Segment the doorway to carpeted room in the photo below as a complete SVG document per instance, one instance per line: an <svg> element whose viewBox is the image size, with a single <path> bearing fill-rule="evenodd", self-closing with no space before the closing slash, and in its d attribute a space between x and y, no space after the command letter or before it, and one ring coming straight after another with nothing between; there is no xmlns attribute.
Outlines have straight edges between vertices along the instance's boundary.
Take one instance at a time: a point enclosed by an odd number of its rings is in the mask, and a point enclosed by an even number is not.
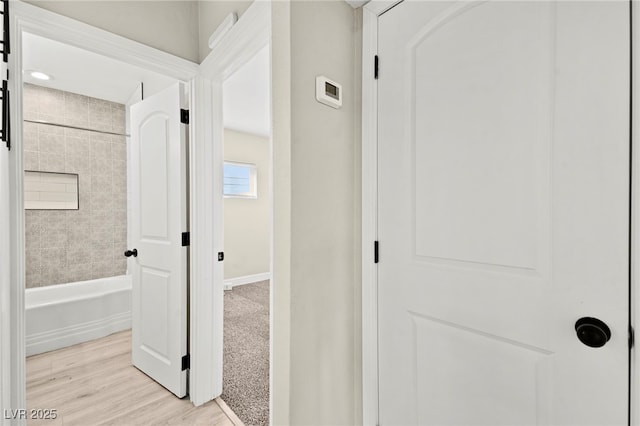
<svg viewBox="0 0 640 426"><path fill-rule="evenodd" d="M224 361L222 398L241 420L248 426L265 426L269 424L269 280L235 287L224 292Z"/></svg>

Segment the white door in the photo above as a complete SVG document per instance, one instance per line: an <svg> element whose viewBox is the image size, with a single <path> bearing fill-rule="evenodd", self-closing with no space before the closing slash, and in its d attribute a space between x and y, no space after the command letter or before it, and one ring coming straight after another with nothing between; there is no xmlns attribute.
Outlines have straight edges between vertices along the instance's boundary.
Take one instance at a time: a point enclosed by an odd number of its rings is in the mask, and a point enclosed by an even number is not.
<svg viewBox="0 0 640 426"><path fill-rule="evenodd" d="M187 192L186 175L186 126L180 121L180 106L184 104L182 84L175 85L131 107L131 174L132 202L131 251L136 250L138 254L130 257L133 274L132 312L132 361L135 366L179 397L186 396L186 371L182 369L182 358L187 352L187 256L186 247L182 247L182 232L187 231L186 201Z"/></svg>
<svg viewBox="0 0 640 426"><path fill-rule="evenodd" d="M379 413L381 425L402 424L516 425L520 424L627 425L628 384L629 108L629 4L625 2L405 2L380 15L378 28L379 194ZM604 346L594 349L577 338L576 321L582 317L597 318L608 325L612 337ZM607 339L592 324L587 337Z"/></svg>

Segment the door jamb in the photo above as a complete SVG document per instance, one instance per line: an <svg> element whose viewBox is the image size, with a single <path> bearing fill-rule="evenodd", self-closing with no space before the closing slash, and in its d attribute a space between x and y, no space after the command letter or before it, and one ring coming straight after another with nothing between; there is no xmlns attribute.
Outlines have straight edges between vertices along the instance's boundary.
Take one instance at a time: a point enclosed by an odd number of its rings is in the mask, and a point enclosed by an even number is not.
<svg viewBox="0 0 640 426"><path fill-rule="evenodd" d="M362 86L362 247L362 377L362 417L364 426L373 426L378 424L378 339L377 335L378 325L377 296L377 268L374 258L374 241L377 241L377 85L374 75L373 59L377 53L377 23L380 12L379 2L371 2L363 7Z"/></svg>
<svg viewBox="0 0 640 426"><path fill-rule="evenodd" d="M22 32L28 32L145 68L185 82L191 81L198 73L198 65L170 54L77 21L22 2L11 2L11 37L13 44L8 66L10 76L9 85L11 93L11 119L13 123L22 123L23 116L22 111ZM22 125L14 125L12 132L13 145L8 157L10 229L9 253L3 253L3 266L10 265L10 280L2 283L2 294L10 296L3 301L1 340L12 344L3 345L1 379L1 389L3 409L26 408L25 316L24 294L25 284L23 185Z"/></svg>
<svg viewBox="0 0 640 426"><path fill-rule="evenodd" d="M377 267L374 261L373 241L377 241L377 84L374 78L373 59L377 53L378 39L378 17L401 1L374 0L363 7L362 135L362 395L363 425L377 425L379 412L378 352ZM637 112L640 101L640 67L636 58L640 58L640 26L636 26L635 22L640 22L640 8L636 0L631 0L632 77L631 103L634 113L631 118L631 144L632 148L631 169L632 174L631 189L631 253L640 253L640 173L635 172L640 168L640 139L638 129L640 125L640 116ZM640 330L640 315L636 312L640 304L640 260L635 255L630 257L631 262L630 291L630 321L634 330ZM633 344L630 359L630 394L636 396L640 391L640 353ZM640 398L630 398L630 425L640 425Z"/></svg>
<svg viewBox="0 0 640 426"><path fill-rule="evenodd" d="M190 388L198 391L198 397L191 400L198 406L222 394L224 264L216 261L218 252L224 252L224 203L222 194L223 166L223 135L222 104L223 98L222 87L224 80L241 67L269 42L271 37L271 1L255 1L202 62L199 75L192 81L192 109L194 113L194 125L190 155L192 167L191 176L191 252L199 252L199 259L191 259L191 358L192 366L198 366L199 376L190 374ZM270 374L270 392L272 389L272 374ZM201 380L204 376L214 380Z"/></svg>
<svg viewBox="0 0 640 426"><path fill-rule="evenodd" d="M640 306L640 260L637 255L640 251L640 172L640 138L638 130L640 126L640 119L638 112L640 101L640 69L638 61L640 56L640 7L636 0L629 2L631 12L631 83L630 106L631 110L630 139L632 153L631 164L630 215L631 213L630 228L631 235L630 242L630 296L629 300L630 306L630 324L634 331L640 330L640 316L637 311ZM637 349L637 339L630 350L630 370L629 425L640 425L640 401L638 397L640 390L640 353Z"/></svg>

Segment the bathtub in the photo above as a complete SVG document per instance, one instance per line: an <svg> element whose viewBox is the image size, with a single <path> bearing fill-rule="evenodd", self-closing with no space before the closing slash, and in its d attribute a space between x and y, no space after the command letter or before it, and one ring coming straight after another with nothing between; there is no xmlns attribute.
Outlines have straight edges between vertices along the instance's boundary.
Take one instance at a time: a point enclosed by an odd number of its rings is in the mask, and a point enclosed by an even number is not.
<svg viewBox="0 0 640 426"><path fill-rule="evenodd" d="M25 290L26 340L26 355L33 355L96 339L131 327L131 291L132 285L131 276L126 275L88 281L34 288Z"/></svg>

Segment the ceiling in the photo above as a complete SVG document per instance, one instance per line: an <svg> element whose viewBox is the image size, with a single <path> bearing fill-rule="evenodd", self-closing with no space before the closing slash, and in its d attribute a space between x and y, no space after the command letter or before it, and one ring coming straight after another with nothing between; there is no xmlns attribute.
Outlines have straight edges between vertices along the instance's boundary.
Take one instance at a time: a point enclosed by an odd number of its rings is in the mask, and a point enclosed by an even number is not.
<svg viewBox="0 0 640 426"><path fill-rule="evenodd" d="M345 0L345 2L352 6L354 9L362 6L368 3L371 0Z"/></svg>
<svg viewBox="0 0 640 426"><path fill-rule="evenodd" d="M267 137L271 134L270 89L269 45L267 45L249 61L225 81L223 87L223 112L225 128Z"/></svg>
<svg viewBox="0 0 640 426"><path fill-rule="evenodd" d="M23 76L25 82L93 97L123 104L127 102L140 83L144 82L144 91L145 97L167 87L176 82L172 78L88 51L28 33L23 33ZM28 71L40 71L49 75L53 78L47 81L39 80L32 77Z"/></svg>
<svg viewBox="0 0 640 426"><path fill-rule="evenodd" d="M23 33L23 76L25 82L124 104L128 101L141 82L144 84L144 95L147 97L175 83L174 79L113 59L75 47L28 33ZM270 136L270 114L269 49L267 45L251 60L225 81L223 88L224 92L224 127L261 136ZM30 75L30 71L39 71L50 75L53 79L46 81L35 79Z"/></svg>

